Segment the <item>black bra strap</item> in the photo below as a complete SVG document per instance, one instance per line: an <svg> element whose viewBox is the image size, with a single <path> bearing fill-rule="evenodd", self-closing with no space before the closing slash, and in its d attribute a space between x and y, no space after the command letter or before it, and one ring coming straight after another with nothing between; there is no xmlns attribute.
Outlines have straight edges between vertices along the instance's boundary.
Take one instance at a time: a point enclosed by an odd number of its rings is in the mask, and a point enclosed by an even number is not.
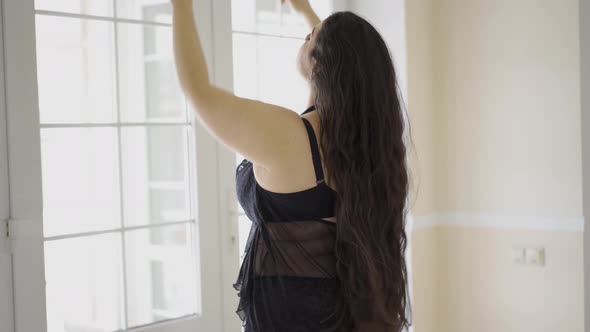
<svg viewBox="0 0 590 332"><path fill-rule="evenodd" d="M316 107L317 106L313 105L311 106L304 111L301 115L305 114L312 111L316 109Z"/></svg>
<svg viewBox="0 0 590 332"><path fill-rule="evenodd" d="M316 184L319 184L324 181L324 176L323 172L318 144L314 132L313 128L307 119L302 118L304 123L306 127L309 138L312 155L313 163L316 176Z"/></svg>

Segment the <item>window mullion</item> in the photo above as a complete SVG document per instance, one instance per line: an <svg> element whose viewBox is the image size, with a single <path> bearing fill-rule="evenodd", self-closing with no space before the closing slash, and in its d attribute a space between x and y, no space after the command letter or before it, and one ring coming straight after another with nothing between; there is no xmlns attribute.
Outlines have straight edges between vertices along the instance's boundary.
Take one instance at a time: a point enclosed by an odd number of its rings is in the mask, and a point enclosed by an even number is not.
<svg viewBox="0 0 590 332"><path fill-rule="evenodd" d="M86 20L104 21L108 22L123 23L135 24L142 25L161 26L166 27L170 27L173 25L170 23L161 22L153 21L147 21L134 19L124 18L118 18L115 13L114 17L84 14L72 13L55 11L43 10L35 10L35 14L39 15L59 17L63 17ZM114 10L116 13L116 4Z"/></svg>
<svg viewBox="0 0 590 332"><path fill-rule="evenodd" d="M118 25L117 20L117 7L116 0L113 0L113 15L115 20L113 21L114 29L114 49L115 55L114 59L115 77L116 120L117 126L118 163L119 185L120 222L121 230L120 230L122 266L123 288L123 307L124 319L123 326L126 330L128 327L128 306L127 277L126 250L125 233L124 229L125 225L124 216L124 206L123 195L124 191L123 176L123 169L122 165L123 161L122 154L122 132L120 124L121 120L120 90L119 75Z"/></svg>

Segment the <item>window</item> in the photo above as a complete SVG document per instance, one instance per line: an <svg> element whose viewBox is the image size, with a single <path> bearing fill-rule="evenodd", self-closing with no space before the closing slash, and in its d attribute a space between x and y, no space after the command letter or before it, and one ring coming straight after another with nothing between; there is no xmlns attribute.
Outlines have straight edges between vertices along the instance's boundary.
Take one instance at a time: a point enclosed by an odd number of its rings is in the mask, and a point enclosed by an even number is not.
<svg viewBox="0 0 590 332"><path fill-rule="evenodd" d="M197 273L196 228L196 169L193 127L186 103L178 85L172 55L171 8L169 0L36 0L36 39L43 184L43 205L47 316L47 331L119 330L200 313L201 290Z"/></svg>

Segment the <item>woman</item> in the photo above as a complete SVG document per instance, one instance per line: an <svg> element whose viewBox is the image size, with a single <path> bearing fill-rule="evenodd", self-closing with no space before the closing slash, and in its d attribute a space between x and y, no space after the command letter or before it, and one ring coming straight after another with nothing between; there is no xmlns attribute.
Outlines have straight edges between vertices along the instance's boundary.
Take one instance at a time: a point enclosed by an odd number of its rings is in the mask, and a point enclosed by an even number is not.
<svg viewBox="0 0 590 332"><path fill-rule="evenodd" d="M211 85L192 12L192 0L173 0L173 26L175 59L181 86L194 108L200 121L215 138L246 158L235 170L238 200L253 223L239 277L234 286L239 291L240 301L237 311L247 332L332 331L400 331L410 325L406 311L410 308L404 255L406 247L405 220L409 178L406 166L406 151L403 138L404 122L394 67L386 45L376 30L365 20L349 12L337 12L321 22L306 0L286 0L313 27L299 51L298 64L300 72L309 82L311 88L310 107L302 114L274 105L237 97Z"/></svg>

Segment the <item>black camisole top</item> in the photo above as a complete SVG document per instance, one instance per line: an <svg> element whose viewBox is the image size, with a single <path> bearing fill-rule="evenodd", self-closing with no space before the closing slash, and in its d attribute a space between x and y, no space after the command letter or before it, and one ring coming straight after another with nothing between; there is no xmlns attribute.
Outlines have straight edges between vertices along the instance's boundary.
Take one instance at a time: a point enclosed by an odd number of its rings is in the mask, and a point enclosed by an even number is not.
<svg viewBox="0 0 590 332"><path fill-rule="evenodd" d="M337 197L336 192L325 184L317 140L312 127L308 120L302 117L309 137L312 159L316 177L316 186L301 191L288 193L276 193L263 189L257 182L254 176L252 163L245 159L237 166L236 173L237 199L252 223L237 281L233 286L238 291L239 303L237 313L246 332L320 332L329 319L336 303L339 286L336 276L336 259L334 255L336 224L322 219L334 216L334 204ZM312 106L301 114L305 114L316 109Z"/></svg>

